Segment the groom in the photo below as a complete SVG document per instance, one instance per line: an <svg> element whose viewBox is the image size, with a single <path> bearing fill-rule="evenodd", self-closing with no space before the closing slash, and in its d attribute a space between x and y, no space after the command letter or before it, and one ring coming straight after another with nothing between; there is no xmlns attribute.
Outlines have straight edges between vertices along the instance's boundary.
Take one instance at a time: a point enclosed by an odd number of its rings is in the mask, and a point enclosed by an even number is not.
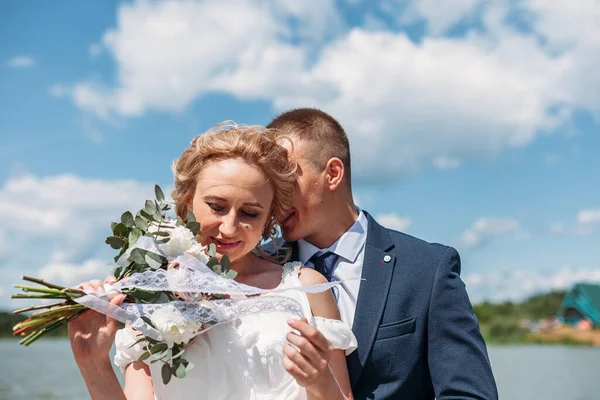
<svg viewBox="0 0 600 400"><path fill-rule="evenodd" d="M355 399L497 399L498 395L486 348L460 275L460 260L455 248L434 244L380 226L367 212L356 208L352 198L349 142L344 130L334 118L318 109L295 109L278 116L267 126L291 138L293 143L292 155L299 165L298 187L292 214L282 223L283 235L292 250L292 258L316 269L329 279L363 278L344 282L334 291L343 321L351 325L358 342L358 349L346 358ZM301 332L309 327L300 327Z"/></svg>

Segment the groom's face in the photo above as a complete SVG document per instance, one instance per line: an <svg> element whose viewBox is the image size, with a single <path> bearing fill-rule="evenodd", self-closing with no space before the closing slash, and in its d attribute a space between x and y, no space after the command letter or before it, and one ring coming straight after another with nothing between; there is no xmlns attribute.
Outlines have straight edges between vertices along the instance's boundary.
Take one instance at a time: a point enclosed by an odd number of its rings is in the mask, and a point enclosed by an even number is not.
<svg viewBox="0 0 600 400"><path fill-rule="evenodd" d="M293 144L293 148L287 147L291 151L291 155L298 165L298 176L293 207L289 215L281 224L284 239L290 241L296 241L302 239L311 242L311 237L318 233L320 228L319 221L323 220L320 215L322 210L323 196L325 185L325 175L324 171L318 171L310 160L311 151L310 145L303 141L292 137Z"/></svg>

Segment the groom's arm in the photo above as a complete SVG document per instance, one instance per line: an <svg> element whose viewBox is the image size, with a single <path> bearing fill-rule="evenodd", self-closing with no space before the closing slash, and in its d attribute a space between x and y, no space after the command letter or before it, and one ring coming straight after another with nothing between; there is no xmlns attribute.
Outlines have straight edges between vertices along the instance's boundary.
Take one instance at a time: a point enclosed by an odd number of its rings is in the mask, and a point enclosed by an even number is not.
<svg viewBox="0 0 600 400"><path fill-rule="evenodd" d="M428 360L431 377L437 400L464 399L477 399L494 400L499 397L487 354L487 350L463 282L460 278L460 257L455 249L447 248L440 260L435 277L430 301L428 327Z"/></svg>

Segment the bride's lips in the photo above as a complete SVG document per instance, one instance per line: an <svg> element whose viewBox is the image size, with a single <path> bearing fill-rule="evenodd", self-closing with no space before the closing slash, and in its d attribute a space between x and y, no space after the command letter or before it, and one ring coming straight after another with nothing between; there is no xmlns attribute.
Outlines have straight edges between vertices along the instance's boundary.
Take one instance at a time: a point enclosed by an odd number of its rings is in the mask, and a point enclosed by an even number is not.
<svg viewBox="0 0 600 400"><path fill-rule="evenodd" d="M211 242L214 243L218 252L225 252L230 251L237 247L241 242L242 241L235 241L220 239L214 238L216 237L211 237Z"/></svg>

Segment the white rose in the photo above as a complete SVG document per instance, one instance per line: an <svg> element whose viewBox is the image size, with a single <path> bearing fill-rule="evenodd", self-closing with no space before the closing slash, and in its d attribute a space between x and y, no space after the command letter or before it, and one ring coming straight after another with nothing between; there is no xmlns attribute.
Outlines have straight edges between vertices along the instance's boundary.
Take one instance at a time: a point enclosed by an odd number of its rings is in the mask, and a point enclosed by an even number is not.
<svg viewBox="0 0 600 400"><path fill-rule="evenodd" d="M204 264L207 264L210 258L209 257L206 253L206 246L201 245L200 243L196 243L190 248L186 251L189 254L193 256L197 259Z"/></svg>
<svg viewBox="0 0 600 400"><path fill-rule="evenodd" d="M167 243L160 245L160 250L164 252L167 256L172 257L176 257L181 255L193 246L197 242L193 234L190 230L183 226L178 226L170 231L169 241Z"/></svg>
<svg viewBox="0 0 600 400"><path fill-rule="evenodd" d="M185 316L175 307L167 303L163 306L157 309L151 316L151 320L155 326L161 333L163 337L163 341L171 348L174 344L185 344L187 343L196 336L202 325L200 322L187 320Z"/></svg>

